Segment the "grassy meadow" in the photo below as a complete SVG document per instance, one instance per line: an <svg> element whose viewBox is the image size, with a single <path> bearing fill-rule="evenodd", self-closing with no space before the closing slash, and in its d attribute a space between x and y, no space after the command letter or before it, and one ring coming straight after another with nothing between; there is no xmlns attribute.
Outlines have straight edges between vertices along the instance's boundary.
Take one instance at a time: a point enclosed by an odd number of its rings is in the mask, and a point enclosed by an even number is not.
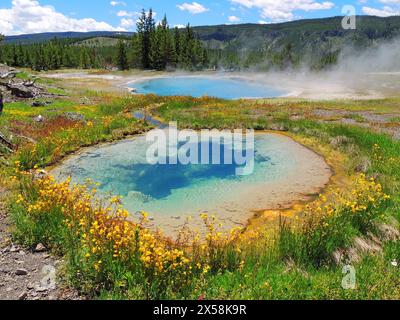
<svg viewBox="0 0 400 320"><path fill-rule="evenodd" d="M43 107L32 108L28 102L7 103L0 118L0 130L6 137L13 136L14 152L10 152L0 145L1 186L6 190L5 199L13 226L13 238L31 249L40 242L64 259L65 263L60 273L66 284L77 288L82 295L98 299L400 299L400 270L397 264L400 260L399 225L400 219L400 142L393 139L385 130L394 126L400 118L400 99L356 101L310 101L298 99L277 99L242 101L228 101L211 98L200 98L143 96L79 89L63 88L61 80L47 82L56 92L68 94ZM132 223L118 196L103 200L96 197L96 181L82 186L71 185L70 181L55 181L41 171L84 147L117 140L151 130L150 125L134 118L132 113L143 109L165 121L177 121L180 128L202 129L207 128L227 129L246 128L280 131L324 156L335 173L330 184L321 195L316 195L307 203L300 203L289 210L260 212L249 223L249 227L233 229L229 234L220 233L217 217L202 215L208 231L204 238L184 227L177 240L168 239L160 232L153 232L147 227L148 217L145 212L140 223ZM343 265L352 265L356 272L355 288L347 290L342 289ZM376 124L362 115L365 110L377 115L388 115L388 122ZM319 112L315 110L334 111L337 115ZM350 118L356 122L351 124L341 120ZM40 114L44 119L37 121Z"/></svg>

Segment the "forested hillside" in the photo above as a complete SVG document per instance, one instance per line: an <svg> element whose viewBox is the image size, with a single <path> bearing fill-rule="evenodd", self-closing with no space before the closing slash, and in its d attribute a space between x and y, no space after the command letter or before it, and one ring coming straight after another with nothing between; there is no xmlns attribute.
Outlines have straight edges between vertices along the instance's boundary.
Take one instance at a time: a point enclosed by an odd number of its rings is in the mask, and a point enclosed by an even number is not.
<svg viewBox="0 0 400 320"><path fill-rule="evenodd" d="M226 68L250 68L255 66L262 69L273 67L283 68L305 66L320 69L337 62L338 57L344 48L360 50L400 37L400 16L383 18L368 16L357 16L357 30L343 30L342 25L342 17L295 21L286 23L262 25L258 24L228 25L197 27L193 29L209 50L211 64L217 64Z"/></svg>
<svg viewBox="0 0 400 320"><path fill-rule="evenodd" d="M95 68L118 67L121 71L133 68L164 70L168 68L175 69L200 70L209 66L207 51L189 26L182 30L170 28L166 17L157 25L154 19L152 9L148 12L143 11L137 23L137 32L131 36L125 35L114 35L110 38L101 37L81 39L60 39L56 37L48 41L30 44L18 43L6 44L0 47L0 62L15 67L29 67L35 70L53 70L63 68L81 68L86 69Z"/></svg>
<svg viewBox="0 0 400 320"><path fill-rule="evenodd" d="M121 69L138 68L163 70L172 69L200 70L206 68L218 68L243 70L255 68L259 70L297 68L306 66L312 69L322 69L336 64L343 49L362 50L398 38L400 34L400 16L383 18L367 16L357 17L357 30L344 30L341 23L342 17L308 20L302 20L284 23L263 25L255 24L209 26L180 29L170 29L166 17L156 26L151 10L147 13L143 11L137 26L137 32L120 34L109 32L88 33L86 38L84 33L70 33L30 35L6 37L5 45L0 47L0 62L19 67L31 67L35 69L82 68L94 68L117 67Z"/></svg>

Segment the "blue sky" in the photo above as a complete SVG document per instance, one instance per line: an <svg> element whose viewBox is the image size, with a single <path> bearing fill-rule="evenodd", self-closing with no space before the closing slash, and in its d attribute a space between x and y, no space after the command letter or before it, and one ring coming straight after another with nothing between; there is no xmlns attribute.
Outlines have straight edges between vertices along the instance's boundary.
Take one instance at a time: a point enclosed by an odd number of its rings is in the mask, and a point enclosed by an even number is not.
<svg viewBox="0 0 400 320"><path fill-rule="evenodd" d="M180 26L189 22L193 25L204 25L242 23L266 23L287 21L306 18L315 18L342 15L342 9L344 5L351 5L355 7L357 14L364 14L381 16L400 15L400 0L255 0L198 0L194 1L190 0L81 0L1 0L0 7L0 32L7 35L27 33L73 31L116 30L134 31L138 12L143 8L152 8L157 14L155 19L160 19L166 12L171 26Z"/></svg>

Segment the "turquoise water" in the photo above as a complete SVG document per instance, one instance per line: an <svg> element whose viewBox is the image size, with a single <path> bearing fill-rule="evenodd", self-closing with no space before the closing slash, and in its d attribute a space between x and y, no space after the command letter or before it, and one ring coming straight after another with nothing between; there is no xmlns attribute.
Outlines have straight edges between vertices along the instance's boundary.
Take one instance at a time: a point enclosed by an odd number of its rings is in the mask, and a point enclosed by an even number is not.
<svg viewBox="0 0 400 320"><path fill-rule="evenodd" d="M146 155L149 145L144 136L99 147L85 152L68 160L52 174L64 178L71 176L74 183L84 183L88 178L100 183L99 192L123 196L123 205L133 213L146 211L151 214L180 215L201 213L221 206L237 208L234 202L241 201L241 195L251 194L254 187L261 189L272 182L285 177L296 169L296 159L287 147L288 138L270 134L258 134L255 140L255 150L248 148L245 152L255 152L254 172L247 176L238 176L235 171L239 166L235 164L207 165L184 165L180 164L152 165L148 163Z"/></svg>
<svg viewBox="0 0 400 320"><path fill-rule="evenodd" d="M285 91L263 85L256 82L243 80L238 78L222 78L200 77L170 77L168 78L159 78L141 81L132 84L131 87L135 88L137 93L144 94L156 94L162 96L190 96L197 97L208 96L226 99L253 98L269 98L283 96Z"/></svg>

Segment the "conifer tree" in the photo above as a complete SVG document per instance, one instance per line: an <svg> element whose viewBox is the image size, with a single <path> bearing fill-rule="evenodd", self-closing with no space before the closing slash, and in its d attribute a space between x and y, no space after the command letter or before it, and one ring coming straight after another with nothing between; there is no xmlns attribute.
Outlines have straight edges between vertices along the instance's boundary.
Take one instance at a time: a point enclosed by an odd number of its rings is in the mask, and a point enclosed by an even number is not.
<svg viewBox="0 0 400 320"><path fill-rule="evenodd" d="M141 53L140 38L138 34L136 33L135 33L132 38L131 49L129 53L131 55L129 56L130 66L133 68L141 68Z"/></svg>
<svg viewBox="0 0 400 320"><path fill-rule="evenodd" d="M2 114L4 105L3 102L3 96L1 88L0 91L0 115ZM1 44L1 43L4 39L4 37L1 33L0 36L0 46Z"/></svg>
<svg viewBox="0 0 400 320"><path fill-rule="evenodd" d="M164 69L163 62L163 54L161 46L162 46L162 28L161 24L156 27L156 31L152 33L151 38L150 62L150 68L157 70L162 70Z"/></svg>
<svg viewBox="0 0 400 320"><path fill-rule="evenodd" d="M120 39L118 42L118 46L117 61L118 68L121 70L125 70L129 69L127 53L126 45L124 41L125 40Z"/></svg>

